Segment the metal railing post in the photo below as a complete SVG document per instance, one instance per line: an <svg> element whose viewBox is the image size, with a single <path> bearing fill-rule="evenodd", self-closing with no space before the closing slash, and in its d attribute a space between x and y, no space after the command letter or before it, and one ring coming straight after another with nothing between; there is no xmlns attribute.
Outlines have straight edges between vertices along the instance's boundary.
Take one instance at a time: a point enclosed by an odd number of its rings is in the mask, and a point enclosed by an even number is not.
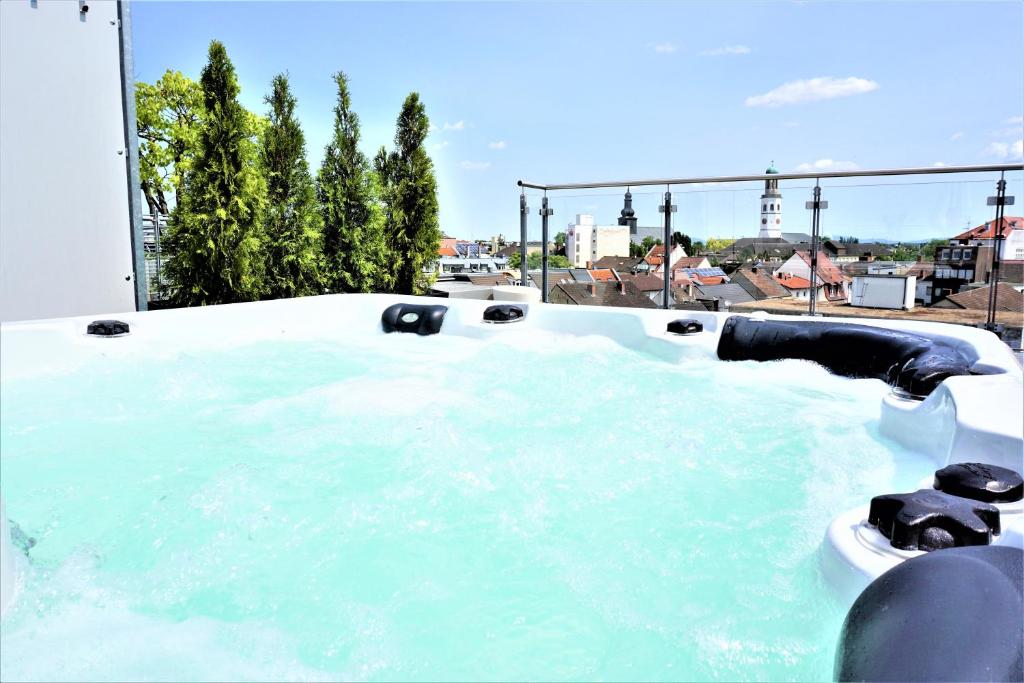
<svg viewBox="0 0 1024 683"><path fill-rule="evenodd" d="M156 273L156 294L158 299L162 299L162 271L161 248L161 229L160 222L161 214L157 211L153 214L154 228L154 239L155 251Z"/></svg>
<svg viewBox="0 0 1024 683"><path fill-rule="evenodd" d="M664 197L664 202L659 208L659 212L664 214L663 266L664 270L663 291L663 303L662 308L666 309L670 308L669 300L671 272L670 261L671 221L671 214L677 210L676 206L672 204L672 197L670 188L666 190Z"/></svg>
<svg viewBox="0 0 1024 683"><path fill-rule="evenodd" d="M1002 244L1002 227L1005 205L1014 203L1014 196L1006 196L1005 172L1001 172L1000 179L997 183L997 195L988 198L987 205L996 207L996 212L994 226L993 252L990 281L986 328L992 331L996 330L996 311L1000 263L1000 252Z"/></svg>
<svg viewBox="0 0 1024 683"><path fill-rule="evenodd" d="M539 211L542 218L542 301L547 304L549 299L548 290L548 259L549 255L548 242L548 238L549 216L555 212L548 207L548 199L545 193L542 199L542 205Z"/></svg>
<svg viewBox="0 0 1024 683"><path fill-rule="evenodd" d="M817 258L820 235L820 210L828 208L828 202L821 199L820 179L816 179L816 184L813 191L813 200L805 204L806 208L812 211L812 226L810 250L810 275L809 280L810 284L809 299L809 315L816 316L816 304Z"/></svg>
<svg viewBox="0 0 1024 683"><path fill-rule="evenodd" d="M520 250L521 262L520 266L521 272L521 282L522 286L529 286L528 277L527 250L527 224L528 208L526 201L525 192L521 192L520 199Z"/></svg>

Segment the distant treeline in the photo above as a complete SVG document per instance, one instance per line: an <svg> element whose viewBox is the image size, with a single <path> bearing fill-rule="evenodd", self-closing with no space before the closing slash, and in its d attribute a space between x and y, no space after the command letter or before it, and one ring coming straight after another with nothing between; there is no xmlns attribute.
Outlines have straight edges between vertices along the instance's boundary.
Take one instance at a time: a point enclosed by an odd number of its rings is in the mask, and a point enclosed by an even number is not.
<svg viewBox="0 0 1024 683"><path fill-rule="evenodd" d="M431 284L422 267L436 258L441 236L433 165L424 147L430 124L417 92L407 96L397 120L394 150L380 149L371 162L359 149L359 119L352 109L347 77L340 71L332 76L337 90L333 135L315 179L306 160L305 138L295 114L296 103L285 74L274 76L265 99L266 117L246 110L238 101L239 87L234 68L222 43L213 40L198 83L170 69L154 84L139 82L136 87L141 186L151 213L170 214L169 226L160 244L167 259L164 272L167 299L178 305L204 305L337 292L371 292L420 293Z"/></svg>

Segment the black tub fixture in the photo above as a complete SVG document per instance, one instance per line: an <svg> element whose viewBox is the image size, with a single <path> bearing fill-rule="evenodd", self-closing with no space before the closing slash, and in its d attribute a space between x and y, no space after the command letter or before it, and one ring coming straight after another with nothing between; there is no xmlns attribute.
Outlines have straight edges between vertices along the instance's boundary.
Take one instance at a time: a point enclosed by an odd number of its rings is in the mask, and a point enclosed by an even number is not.
<svg viewBox="0 0 1024 683"><path fill-rule="evenodd" d="M1010 469L982 463L956 463L935 472L934 488L954 496L990 503L1012 503L1024 499L1024 482L1020 474Z"/></svg>
<svg viewBox="0 0 1024 683"><path fill-rule="evenodd" d="M834 678L839 681L1021 681L1024 676L1024 638L1022 594L1024 556L1019 548L1004 546L951 548L909 559L881 575L865 589L850 608L841 631L834 666Z"/></svg>
<svg viewBox="0 0 1024 683"><path fill-rule="evenodd" d="M921 489L911 493L879 495L873 498L869 507L868 523L876 526L881 534L890 540L890 544L897 549L930 551L959 546L989 545L993 535L1000 534L999 509L987 503L957 497L932 489Z"/></svg>
<svg viewBox="0 0 1024 683"><path fill-rule="evenodd" d="M522 321L525 317L525 312L522 307L513 305L493 305L484 310L483 317L484 322L497 323L499 324Z"/></svg>
<svg viewBox="0 0 1024 683"><path fill-rule="evenodd" d="M924 398L949 376L971 375L969 360L952 347L922 336L889 329L846 323L807 321L781 321L755 320L740 316L730 316L724 324L717 351L719 358L729 361L749 360L770 361L785 359L801 359L816 362L836 374L849 377L882 379L912 398Z"/></svg>
<svg viewBox="0 0 1024 683"><path fill-rule="evenodd" d="M398 303L387 308L383 313L381 319L382 326L385 333L399 332L404 333L415 333L421 335L430 335L438 333L441 328L447 307L442 305L427 305L408 303Z"/></svg>
<svg viewBox="0 0 1024 683"><path fill-rule="evenodd" d="M87 329L87 334L93 336L114 337L123 336L129 334L130 329L128 323L117 320L97 320L88 324Z"/></svg>
<svg viewBox="0 0 1024 683"><path fill-rule="evenodd" d="M699 333L703 331L703 324L695 319L677 319L667 324L667 332L680 335L689 335Z"/></svg>

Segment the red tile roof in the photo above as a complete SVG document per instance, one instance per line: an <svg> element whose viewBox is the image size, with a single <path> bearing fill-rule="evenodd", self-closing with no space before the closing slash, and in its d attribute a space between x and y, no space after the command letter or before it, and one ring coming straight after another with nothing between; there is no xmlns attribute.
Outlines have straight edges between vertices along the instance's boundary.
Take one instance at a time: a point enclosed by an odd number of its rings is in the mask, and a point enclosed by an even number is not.
<svg viewBox="0 0 1024 683"><path fill-rule="evenodd" d="M664 259L664 249L663 245L655 245L650 250L645 257L645 261L652 265L656 266L661 265Z"/></svg>
<svg viewBox="0 0 1024 683"><path fill-rule="evenodd" d="M946 300L960 308L978 310L987 310L991 285L968 290L948 296ZM1000 282L996 291L996 311L1024 312L1024 294L1007 283Z"/></svg>
<svg viewBox="0 0 1024 683"><path fill-rule="evenodd" d="M705 285L713 285L722 284L726 282L726 278L719 276L697 276L697 280L700 284Z"/></svg>
<svg viewBox="0 0 1024 683"><path fill-rule="evenodd" d="M619 276L622 281L631 283L639 292L660 291L663 289L664 282L663 278L655 275L645 274L636 274L620 273Z"/></svg>
<svg viewBox="0 0 1024 683"><path fill-rule="evenodd" d="M953 239L959 240L982 239L991 239L995 237L995 221L990 221L970 229L955 236ZM1003 216L1001 227L1001 236L1006 237L1014 229L1024 229L1024 217Z"/></svg>
<svg viewBox="0 0 1024 683"><path fill-rule="evenodd" d="M788 289L810 289L810 281L804 278L799 277L787 274L780 274L775 276L779 283Z"/></svg>
<svg viewBox="0 0 1024 683"><path fill-rule="evenodd" d="M823 251L819 251L817 261L817 277L820 282L831 284L838 284L844 282L844 278L841 271L829 258ZM810 267L810 255L808 251L797 251L796 254Z"/></svg>
<svg viewBox="0 0 1024 683"><path fill-rule="evenodd" d="M587 271L595 281L600 282L615 281L616 279L613 270L609 268L610 269L594 269Z"/></svg>

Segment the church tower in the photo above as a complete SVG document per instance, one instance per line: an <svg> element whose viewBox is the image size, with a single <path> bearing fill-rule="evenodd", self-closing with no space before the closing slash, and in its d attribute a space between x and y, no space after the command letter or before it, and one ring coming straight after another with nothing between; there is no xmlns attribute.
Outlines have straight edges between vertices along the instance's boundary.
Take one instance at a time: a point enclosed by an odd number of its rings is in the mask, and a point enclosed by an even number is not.
<svg viewBox="0 0 1024 683"><path fill-rule="evenodd" d="M758 239L764 239L781 238L782 228L781 195L778 189L778 180L773 178L765 180L765 190L761 198L761 222ZM773 162L765 172L766 175L779 173Z"/></svg>
<svg viewBox="0 0 1024 683"><path fill-rule="evenodd" d="M632 207L632 195L628 188L624 198L624 207L621 211L617 223L621 226L629 226L630 230L630 235L636 235L638 219L636 218L634 209Z"/></svg>

